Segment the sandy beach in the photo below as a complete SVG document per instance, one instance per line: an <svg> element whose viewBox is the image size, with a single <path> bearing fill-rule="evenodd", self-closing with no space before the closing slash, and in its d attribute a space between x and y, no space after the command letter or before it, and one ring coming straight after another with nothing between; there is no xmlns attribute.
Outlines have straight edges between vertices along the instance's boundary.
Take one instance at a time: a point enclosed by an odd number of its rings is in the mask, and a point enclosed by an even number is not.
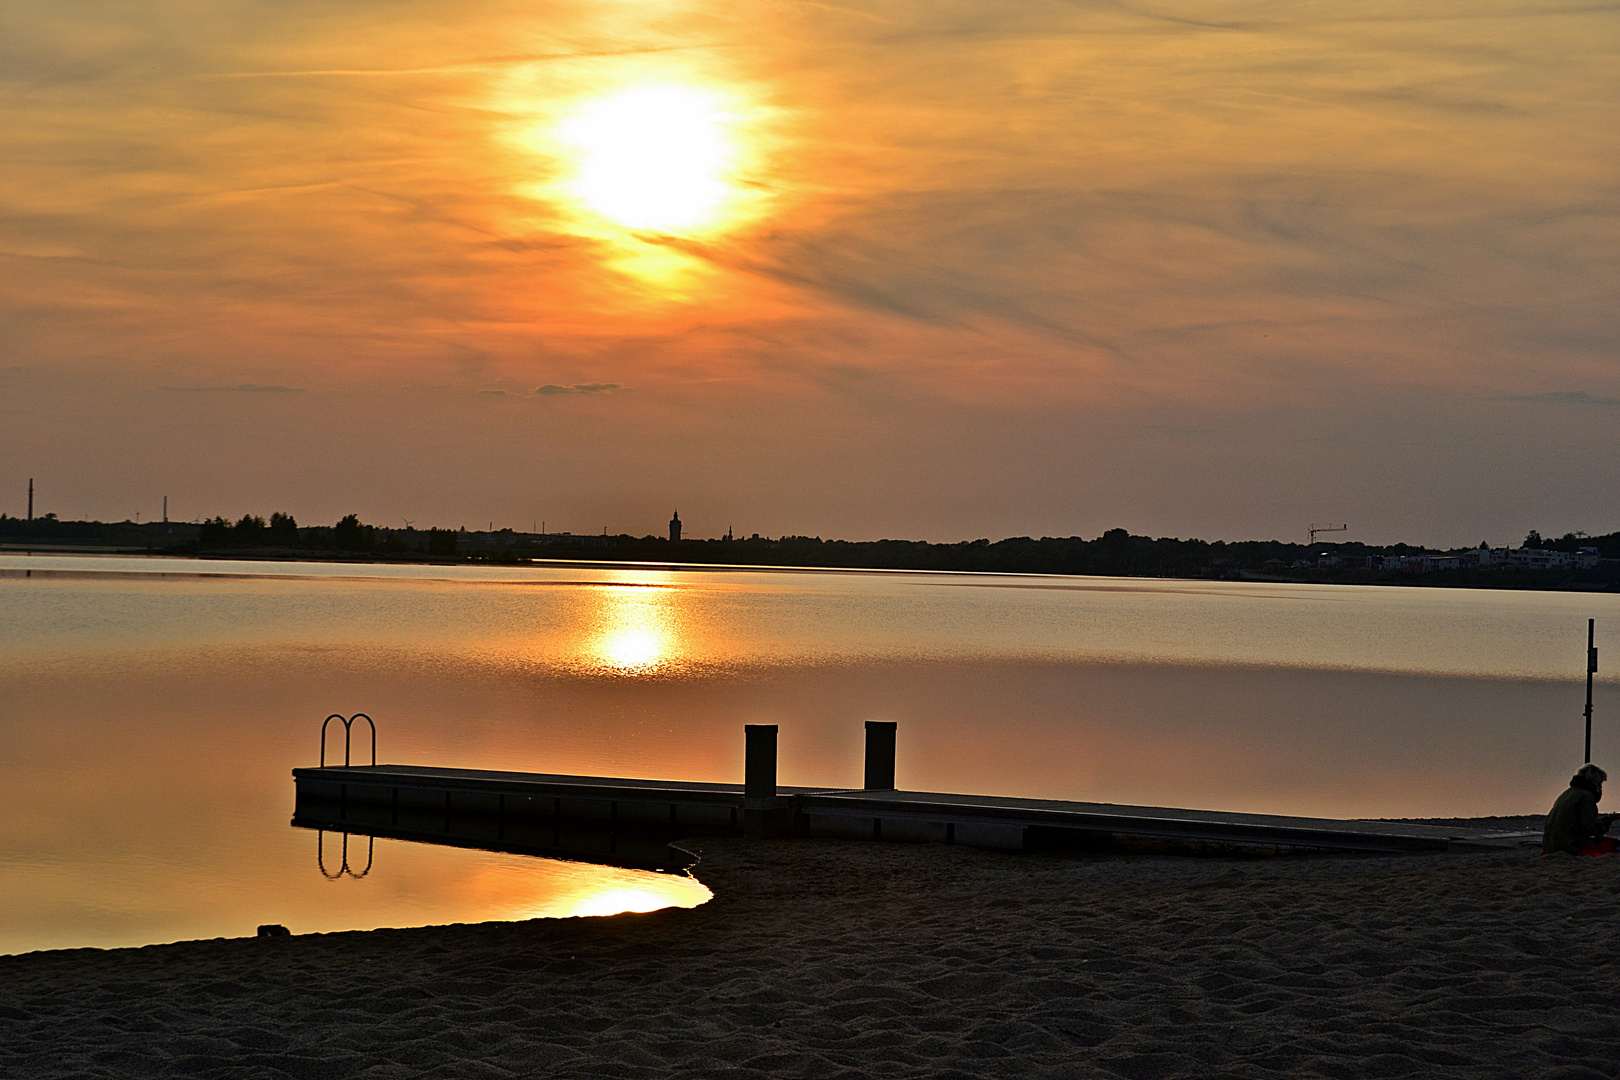
<svg viewBox="0 0 1620 1080"><path fill-rule="evenodd" d="M700 908L634 915L302 936L193 942L115 951L74 950L0 958L0 1076L392 1077L1125 1077L1614 1077L1620 1070L1620 968L1615 959L1620 859L1582 860L1520 852L1379 858L1288 858L1250 861L1012 856L954 847L726 840L694 844L715 899Z"/></svg>

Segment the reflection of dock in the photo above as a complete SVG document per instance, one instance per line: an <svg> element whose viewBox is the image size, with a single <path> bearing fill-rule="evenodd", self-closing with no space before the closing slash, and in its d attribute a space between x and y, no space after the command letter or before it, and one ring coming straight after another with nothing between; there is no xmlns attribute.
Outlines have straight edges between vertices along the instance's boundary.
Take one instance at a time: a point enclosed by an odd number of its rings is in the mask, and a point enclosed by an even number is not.
<svg viewBox="0 0 1620 1080"><path fill-rule="evenodd" d="M296 769L296 826L542 855L555 855L650 868L682 867L691 860L670 842L703 835L794 836L902 842L935 842L1011 851L1142 851L1213 854L1312 852L1375 853L1432 852L1461 847L1513 847L1527 838L1518 834L1377 821L1349 821L894 790L894 724L868 724L866 788L852 790L776 787L775 727L750 726L744 784L676 782L391 765Z"/></svg>

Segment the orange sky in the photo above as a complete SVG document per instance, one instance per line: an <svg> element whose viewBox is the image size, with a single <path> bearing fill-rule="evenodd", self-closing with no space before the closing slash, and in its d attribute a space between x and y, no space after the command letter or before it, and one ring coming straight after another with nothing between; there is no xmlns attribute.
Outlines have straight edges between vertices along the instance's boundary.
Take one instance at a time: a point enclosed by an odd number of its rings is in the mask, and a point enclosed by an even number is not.
<svg viewBox="0 0 1620 1080"><path fill-rule="evenodd" d="M20 514L27 476L39 477L41 511L112 518L155 514L165 493L175 517L289 510L308 523L355 511L372 522L652 532L678 504L692 536L745 532L944 538L1136 530L1187 536L1301 538L1308 519L1348 519L1355 539L1503 543L1536 529L1612 531L1620 392L1620 7L1517 3L1067 3L369 2L109 0L0 9L0 511Z"/></svg>

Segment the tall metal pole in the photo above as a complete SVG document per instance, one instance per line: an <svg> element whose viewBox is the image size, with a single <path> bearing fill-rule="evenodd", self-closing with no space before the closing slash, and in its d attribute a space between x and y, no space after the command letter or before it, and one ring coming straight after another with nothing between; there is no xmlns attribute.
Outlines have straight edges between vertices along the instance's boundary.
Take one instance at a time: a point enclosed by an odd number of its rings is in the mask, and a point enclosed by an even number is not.
<svg viewBox="0 0 1620 1080"><path fill-rule="evenodd" d="M1591 763L1592 705L1593 680L1597 669L1597 651L1594 644L1595 619L1589 619L1588 635L1585 720L1585 753L1584 762Z"/></svg>

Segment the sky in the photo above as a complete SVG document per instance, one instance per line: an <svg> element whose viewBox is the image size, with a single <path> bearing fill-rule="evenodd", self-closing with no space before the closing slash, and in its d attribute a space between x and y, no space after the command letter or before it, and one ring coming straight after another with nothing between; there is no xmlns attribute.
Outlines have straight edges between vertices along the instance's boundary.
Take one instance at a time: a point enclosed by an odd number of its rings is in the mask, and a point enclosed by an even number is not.
<svg viewBox="0 0 1620 1080"><path fill-rule="evenodd" d="M1207 539L1304 538L1311 522L1348 522L1351 541L1462 544L1620 527L1620 3L1169 0L1152 4L983 0L738 4L716 0L82 0L0 7L0 512L21 514L34 476L37 512L104 519L214 516L286 510L311 525L354 512L371 523L652 533L678 508L690 537L724 532L944 540L1130 531Z"/></svg>

